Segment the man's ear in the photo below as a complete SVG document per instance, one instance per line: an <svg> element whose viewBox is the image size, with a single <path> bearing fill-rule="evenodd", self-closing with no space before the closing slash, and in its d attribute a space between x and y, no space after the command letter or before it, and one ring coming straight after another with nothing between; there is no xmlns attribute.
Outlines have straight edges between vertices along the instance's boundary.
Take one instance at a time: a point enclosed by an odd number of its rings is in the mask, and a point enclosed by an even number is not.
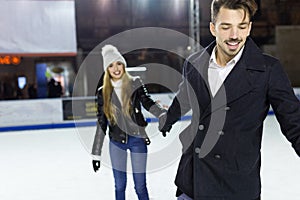
<svg viewBox="0 0 300 200"><path fill-rule="evenodd" d="M247 36L249 36L251 32L252 26L252 22L250 20L248 32Z"/></svg>
<svg viewBox="0 0 300 200"><path fill-rule="evenodd" d="M213 36L215 36L215 26L211 21L210 23L210 31Z"/></svg>

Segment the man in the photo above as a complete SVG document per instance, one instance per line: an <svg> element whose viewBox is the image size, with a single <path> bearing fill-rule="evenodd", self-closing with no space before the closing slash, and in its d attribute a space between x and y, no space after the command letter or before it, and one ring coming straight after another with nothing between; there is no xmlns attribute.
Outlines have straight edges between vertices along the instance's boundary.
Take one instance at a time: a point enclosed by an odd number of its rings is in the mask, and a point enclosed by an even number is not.
<svg viewBox="0 0 300 200"><path fill-rule="evenodd" d="M257 6L254 0L213 0L211 6L211 16L210 31L216 40L212 44L189 57L183 67L183 79L175 98L166 115L160 118L159 128L164 134L170 130L172 125L183 115L192 109L192 118L190 126L179 135L183 145L183 152L177 172L175 183L178 188L177 192L178 200L260 200L261 186L260 174L261 160L260 150L261 146L263 123L271 105L281 127L281 131L291 143L297 154L300 155L300 104L294 93L289 81L278 60L262 53L249 36L252 24L251 19L257 10Z"/></svg>

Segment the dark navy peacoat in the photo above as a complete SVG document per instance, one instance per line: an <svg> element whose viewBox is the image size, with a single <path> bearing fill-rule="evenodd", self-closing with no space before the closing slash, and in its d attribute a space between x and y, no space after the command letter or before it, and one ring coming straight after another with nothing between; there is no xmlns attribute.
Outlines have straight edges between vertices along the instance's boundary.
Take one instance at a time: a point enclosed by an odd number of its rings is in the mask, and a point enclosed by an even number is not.
<svg viewBox="0 0 300 200"><path fill-rule="evenodd" d="M172 124L192 108L192 117L191 124L179 135L183 145L183 150L176 177L175 183L178 189L178 194L184 193L196 200L250 200L258 198L261 192L260 168L261 164L261 144L263 128L263 123L271 106L281 127L281 131L292 145L296 152L300 157L300 104L294 93L287 76L278 60L262 53L252 40L248 38L241 58L225 80L223 85L213 98L211 95L207 79L209 61L215 42L189 57L183 67L183 80L180 85L179 90L168 111L167 124Z"/></svg>

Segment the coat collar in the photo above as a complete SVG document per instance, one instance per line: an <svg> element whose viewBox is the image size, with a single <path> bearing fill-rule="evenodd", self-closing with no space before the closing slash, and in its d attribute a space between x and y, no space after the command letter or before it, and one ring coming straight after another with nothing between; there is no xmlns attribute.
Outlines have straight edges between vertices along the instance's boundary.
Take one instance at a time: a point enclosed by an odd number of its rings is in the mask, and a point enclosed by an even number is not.
<svg viewBox="0 0 300 200"><path fill-rule="evenodd" d="M230 103L235 100L247 93L253 89L258 76L255 76L253 72L264 72L266 69L263 56L261 51L255 44L250 37L246 42L244 51L242 57L225 80L224 85L226 92L227 99L227 103Z"/></svg>
<svg viewBox="0 0 300 200"><path fill-rule="evenodd" d="M259 48L254 42L251 38L247 38L245 45L244 51L241 58L239 64L242 60L243 61L243 65L237 66L246 69L260 71L265 71L264 58L263 60L262 52ZM209 59L212 53L215 46L216 46L216 42L214 41L208 46L195 56L193 57L192 55L192 59L191 63L195 66L200 66L202 72L207 71Z"/></svg>
<svg viewBox="0 0 300 200"><path fill-rule="evenodd" d="M248 38L245 44L245 48L242 56L239 61L232 70L225 80L223 84L213 99L211 95L208 83L208 68L210 56L216 44L215 42L211 43L208 47L204 49L200 52L199 56L194 57L194 58L191 62L197 69L201 75L204 82L205 82L206 88L202 88L201 95L203 95L203 99L209 100L205 102L201 102L202 106L207 108L211 108L209 113L227 105L241 97L251 91L254 87L255 83L257 80L257 76L253 76L253 72L264 72L266 69L263 56L261 51L253 41L251 38Z"/></svg>

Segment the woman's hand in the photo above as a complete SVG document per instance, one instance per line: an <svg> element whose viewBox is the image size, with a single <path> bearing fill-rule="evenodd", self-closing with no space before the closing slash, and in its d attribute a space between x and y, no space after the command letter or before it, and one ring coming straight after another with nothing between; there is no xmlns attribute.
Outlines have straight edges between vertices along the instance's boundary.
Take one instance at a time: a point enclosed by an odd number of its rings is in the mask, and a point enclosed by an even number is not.
<svg viewBox="0 0 300 200"><path fill-rule="evenodd" d="M100 161L98 160L93 160L92 162L94 171L97 172L99 170L100 166Z"/></svg>

